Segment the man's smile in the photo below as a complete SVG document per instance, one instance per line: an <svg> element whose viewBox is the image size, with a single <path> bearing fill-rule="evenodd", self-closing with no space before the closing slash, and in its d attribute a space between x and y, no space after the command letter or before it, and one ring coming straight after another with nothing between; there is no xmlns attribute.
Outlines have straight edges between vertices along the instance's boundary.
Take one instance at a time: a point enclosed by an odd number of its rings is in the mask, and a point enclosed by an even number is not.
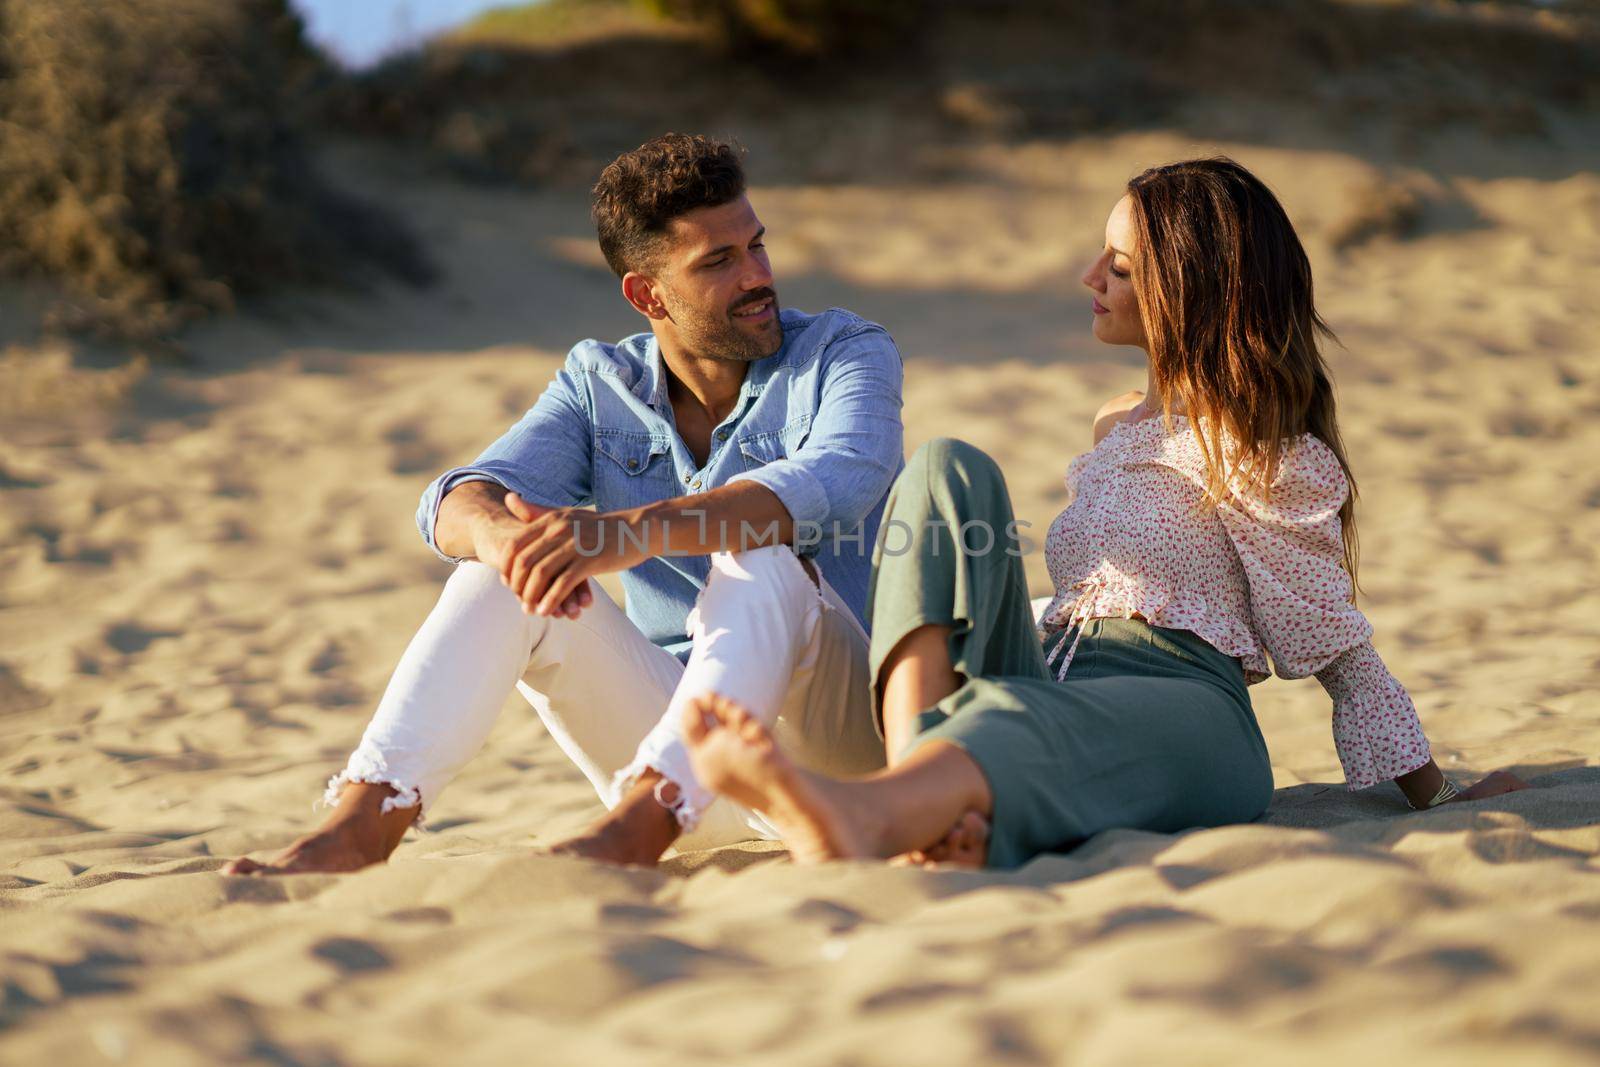
<svg viewBox="0 0 1600 1067"><path fill-rule="evenodd" d="M746 305L733 311L732 316L748 321L759 321L769 317L772 313L774 302L773 298L768 297Z"/></svg>

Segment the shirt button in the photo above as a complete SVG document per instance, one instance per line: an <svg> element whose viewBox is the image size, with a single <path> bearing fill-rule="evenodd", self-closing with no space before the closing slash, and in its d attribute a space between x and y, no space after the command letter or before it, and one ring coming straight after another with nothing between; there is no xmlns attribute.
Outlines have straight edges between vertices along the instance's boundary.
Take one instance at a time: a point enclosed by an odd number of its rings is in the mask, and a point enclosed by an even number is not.
<svg viewBox="0 0 1600 1067"><path fill-rule="evenodd" d="M692 480L688 483L688 487L692 489L698 489L700 482L698 478Z"/></svg>
<svg viewBox="0 0 1600 1067"><path fill-rule="evenodd" d="M626 461L626 466L630 469L635 469L638 467L638 463L637 459L631 458Z"/></svg>

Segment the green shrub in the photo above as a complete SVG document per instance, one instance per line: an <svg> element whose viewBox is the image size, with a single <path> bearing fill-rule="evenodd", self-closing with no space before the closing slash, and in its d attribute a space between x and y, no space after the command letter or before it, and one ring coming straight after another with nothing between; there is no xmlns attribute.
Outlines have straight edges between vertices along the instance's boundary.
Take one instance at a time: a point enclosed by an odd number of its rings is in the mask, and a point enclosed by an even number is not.
<svg viewBox="0 0 1600 1067"><path fill-rule="evenodd" d="M236 297L286 282L324 283L346 280L365 263L419 282L429 271L419 250L394 219L329 187L317 174L296 121L304 91L323 69L284 0L0 0L0 270L58 278L70 294L59 317L62 324L128 340L163 338L194 317L231 307Z"/></svg>

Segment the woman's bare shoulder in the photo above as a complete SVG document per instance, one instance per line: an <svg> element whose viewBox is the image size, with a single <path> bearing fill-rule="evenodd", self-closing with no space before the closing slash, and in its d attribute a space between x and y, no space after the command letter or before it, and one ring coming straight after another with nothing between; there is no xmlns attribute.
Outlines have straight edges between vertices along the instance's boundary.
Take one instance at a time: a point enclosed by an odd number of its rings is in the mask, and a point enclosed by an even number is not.
<svg viewBox="0 0 1600 1067"><path fill-rule="evenodd" d="M1094 416L1093 425L1093 442L1097 445L1125 415L1142 401L1145 395L1143 391L1133 390L1114 397L1103 404Z"/></svg>

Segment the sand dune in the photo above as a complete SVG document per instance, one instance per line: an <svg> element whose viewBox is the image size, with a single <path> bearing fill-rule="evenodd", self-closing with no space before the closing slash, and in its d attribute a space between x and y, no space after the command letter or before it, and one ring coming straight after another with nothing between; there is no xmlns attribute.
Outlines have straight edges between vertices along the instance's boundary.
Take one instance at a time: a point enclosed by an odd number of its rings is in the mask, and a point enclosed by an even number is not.
<svg viewBox="0 0 1600 1067"><path fill-rule="evenodd" d="M388 866L355 876L231 881L215 873L226 857L279 844L305 823L447 572L418 541L410 516L425 481L472 454L533 401L573 339L636 329L592 250L581 191L522 193L457 187L354 156L340 164L414 218L447 272L437 290L292 300L194 330L197 367L118 375L24 353L8 365L0 455L0 1059L13 1063L684 1063L694 1057L777 1064L1285 1062L1593 1063L1600 1053L1593 1006L1600 975L1600 384L1600 174L1557 143L1504 153L1446 144L1424 158L1297 144L1264 131L1254 140L1202 144L1160 131L984 152L945 177L905 186L758 187L786 304L848 306L891 327L907 358L907 445L955 431L999 457L1024 517L1041 532L1059 506L1061 476L1100 401L1143 381L1137 358L1092 344L1077 278L1121 181L1142 164L1226 149L1276 185L1309 240L1324 310L1347 345L1335 353L1346 432L1362 487L1363 579L1381 653L1414 693L1442 765L1462 777L1509 765L1539 788L1498 800L1411 815L1391 786L1352 796L1340 787L1325 697L1313 682L1272 682L1254 692L1281 789L1263 823L1176 836L1115 832L1009 875L845 865L799 870L770 845L679 856L657 871L613 870L528 849L591 818L598 802L515 696L490 744ZM1423 204L1421 233L1344 245L1379 190L1401 187ZM1047 590L1038 556L1028 562L1035 594Z"/></svg>

